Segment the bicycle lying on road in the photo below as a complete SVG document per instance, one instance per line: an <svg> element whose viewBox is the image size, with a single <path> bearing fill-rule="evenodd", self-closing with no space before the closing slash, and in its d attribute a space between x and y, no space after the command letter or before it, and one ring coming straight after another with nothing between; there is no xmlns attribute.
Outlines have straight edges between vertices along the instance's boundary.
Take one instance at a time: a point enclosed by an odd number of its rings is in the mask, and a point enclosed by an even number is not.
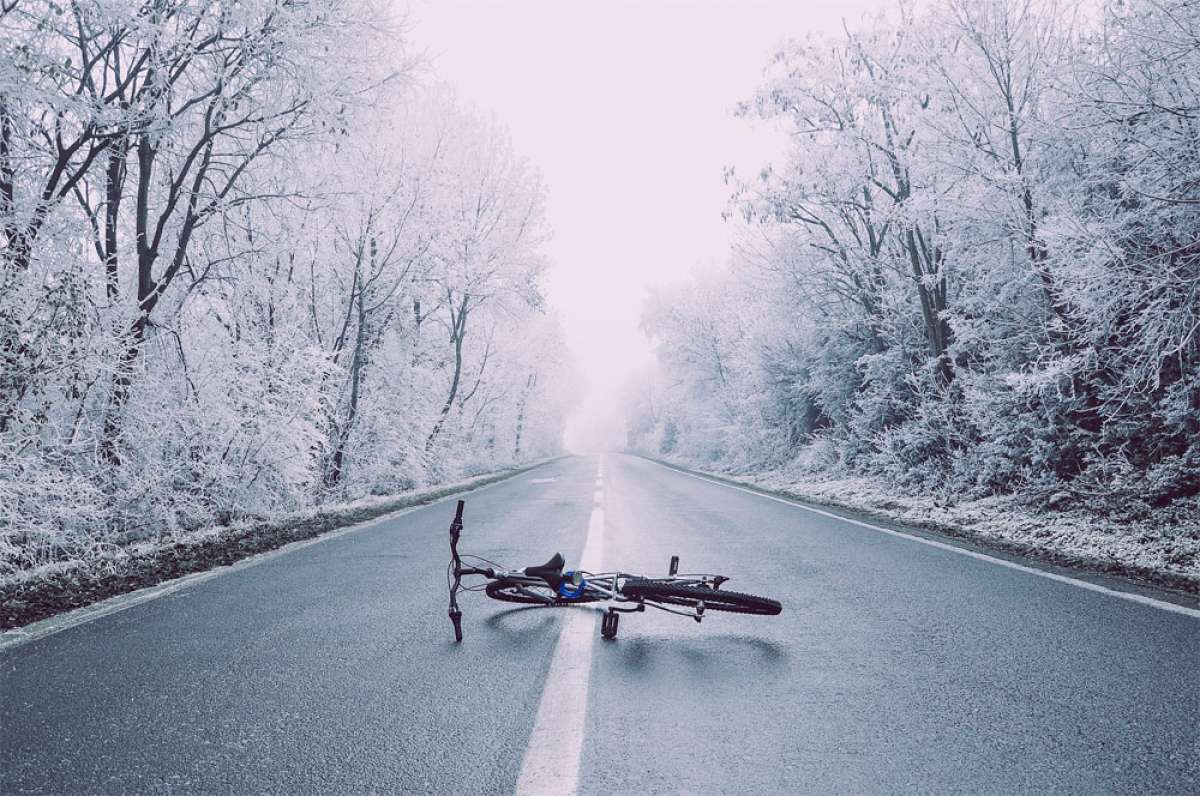
<svg viewBox="0 0 1200 796"><path fill-rule="evenodd" d="M462 641L461 612L456 598L460 591L483 591L492 599L517 604L552 607L605 602L600 635L606 639L615 639L621 613L643 612L647 606L690 617L699 623L708 611L777 616L783 608L778 601L757 596L726 591L719 588L730 578L709 574L678 574L679 556L671 556L667 578L653 578L622 572L593 573L581 570L564 571L565 561L558 552L546 564L508 571L486 559L471 555L460 556L457 547L462 529L464 502L460 500L450 530L451 561L448 567L449 611L457 643ZM461 584L463 576L484 576L486 583L468 587ZM488 566L463 566L463 557Z"/></svg>

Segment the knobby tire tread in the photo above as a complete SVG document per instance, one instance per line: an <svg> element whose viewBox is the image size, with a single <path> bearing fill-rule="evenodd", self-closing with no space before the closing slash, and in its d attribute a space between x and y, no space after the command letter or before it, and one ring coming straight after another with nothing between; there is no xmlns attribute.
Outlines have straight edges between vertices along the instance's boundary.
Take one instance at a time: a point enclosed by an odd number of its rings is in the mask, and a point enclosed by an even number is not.
<svg viewBox="0 0 1200 796"><path fill-rule="evenodd" d="M622 590L625 596L676 605L692 606L703 600L706 610L759 615L778 615L782 609L781 603L772 599L749 594L695 586L666 583L648 580L633 580L626 582Z"/></svg>

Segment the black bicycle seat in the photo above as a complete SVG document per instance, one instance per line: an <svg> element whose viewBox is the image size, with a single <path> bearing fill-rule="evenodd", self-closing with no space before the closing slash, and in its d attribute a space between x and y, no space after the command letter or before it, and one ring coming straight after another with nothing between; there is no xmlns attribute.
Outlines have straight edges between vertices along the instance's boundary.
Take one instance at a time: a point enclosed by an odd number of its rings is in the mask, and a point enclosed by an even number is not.
<svg viewBox="0 0 1200 796"><path fill-rule="evenodd" d="M531 577L538 577L544 579L552 589L557 590L562 580L562 571L565 564L565 560L560 553L556 553L545 565L524 568L524 574Z"/></svg>

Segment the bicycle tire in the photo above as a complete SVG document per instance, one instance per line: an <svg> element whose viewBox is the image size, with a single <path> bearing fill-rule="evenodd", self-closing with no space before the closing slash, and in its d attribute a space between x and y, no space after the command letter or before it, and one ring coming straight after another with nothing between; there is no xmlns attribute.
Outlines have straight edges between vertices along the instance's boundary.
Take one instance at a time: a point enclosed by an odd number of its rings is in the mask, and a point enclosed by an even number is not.
<svg viewBox="0 0 1200 796"><path fill-rule="evenodd" d="M600 601L604 598L586 593L576 598L567 598L557 594L553 594L553 602L548 601L523 592L530 587L526 584L508 580L492 580L486 585L485 592L488 597L500 601L527 605L560 606ZM549 586L536 587L545 589L547 598L551 596Z"/></svg>
<svg viewBox="0 0 1200 796"><path fill-rule="evenodd" d="M692 607L703 601L706 610L757 615L777 615L783 610L779 601L759 596L698 586L685 585L646 580L631 580L624 584L622 591L625 596L640 600Z"/></svg>

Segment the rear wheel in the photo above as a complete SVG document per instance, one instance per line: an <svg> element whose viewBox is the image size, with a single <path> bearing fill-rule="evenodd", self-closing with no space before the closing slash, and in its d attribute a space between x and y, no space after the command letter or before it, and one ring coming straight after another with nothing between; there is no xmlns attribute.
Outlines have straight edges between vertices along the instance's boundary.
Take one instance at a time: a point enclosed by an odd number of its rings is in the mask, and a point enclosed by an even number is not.
<svg viewBox="0 0 1200 796"><path fill-rule="evenodd" d="M692 585L685 585L659 581L643 580L626 581L622 589L623 594L630 598L653 602L694 608L703 603L705 611L720 611L759 615L778 615L783 607L778 601L758 596Z"/></svg>
<svg viewBox="0 0 1200 796"><path fill-rule="evenodd" d="M493 580L487 584L485 591L488 597L501 601L529 605L543 605L556 606L599 601L604 598L586 593L576 598L566 598L558 594L547 585L532 585L510 580Z"/></svg>

